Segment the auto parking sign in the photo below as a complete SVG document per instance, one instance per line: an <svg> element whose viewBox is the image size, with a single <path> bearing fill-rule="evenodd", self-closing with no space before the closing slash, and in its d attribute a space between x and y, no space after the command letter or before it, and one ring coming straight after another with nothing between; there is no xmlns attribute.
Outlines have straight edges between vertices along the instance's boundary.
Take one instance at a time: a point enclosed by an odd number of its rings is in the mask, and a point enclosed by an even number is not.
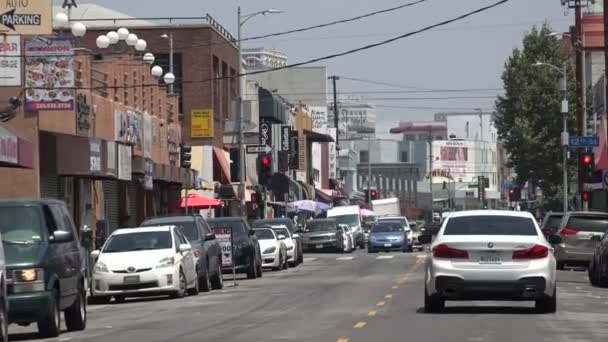
<svg viewBox="0 0 608 342"><path fill-rule="evenodd" d="M232 237L232 230L229 226L224 228L212 228L217 240L219 243L222 250L222 267L233 267Z"/></svg>

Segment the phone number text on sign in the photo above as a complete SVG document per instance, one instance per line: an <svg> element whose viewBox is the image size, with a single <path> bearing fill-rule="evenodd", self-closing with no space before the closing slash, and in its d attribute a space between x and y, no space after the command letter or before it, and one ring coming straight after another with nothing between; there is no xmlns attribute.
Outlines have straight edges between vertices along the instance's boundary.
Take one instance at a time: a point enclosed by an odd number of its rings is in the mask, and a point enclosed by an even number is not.
<svg viewBox="0 0 608 342"><path fill-rule="evenodd" d="M233 267L232 252L232 228L214 228L213 231L215 235L217 240L219 243L222 250L222 267Z"/></svg>

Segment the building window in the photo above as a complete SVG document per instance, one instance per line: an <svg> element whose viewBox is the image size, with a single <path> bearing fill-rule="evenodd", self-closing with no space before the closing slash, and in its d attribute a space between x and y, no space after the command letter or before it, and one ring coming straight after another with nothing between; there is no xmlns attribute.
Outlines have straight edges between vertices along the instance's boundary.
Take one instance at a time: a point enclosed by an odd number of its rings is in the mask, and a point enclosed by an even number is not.
<svg viewBox="0 0 608 342"><path fill-rule="evenodd" d="M401 162L408 162L408 155L407 151L401 151Z"/></svg>
<svg viewBox="0 0 608 342"><path fill-rule="evenodd" d="M363 151L360 151L360 163L369 163L369 151L365 150L361 150Z"/></svg>

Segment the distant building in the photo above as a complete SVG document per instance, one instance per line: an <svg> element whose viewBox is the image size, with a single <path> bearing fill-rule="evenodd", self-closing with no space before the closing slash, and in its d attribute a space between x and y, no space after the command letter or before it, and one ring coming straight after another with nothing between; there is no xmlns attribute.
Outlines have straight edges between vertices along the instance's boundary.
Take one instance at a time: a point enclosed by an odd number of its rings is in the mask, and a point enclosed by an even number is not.
<svg viewBox="0 0 608 342"><path fill-rule="evenodd" d="M355 139L362 136L366 133L374 133L376 124L376 111L374 105L361 97L338 97L339 119L339 137L342 138ZM333 102L329 100L329 111L328 118L332 127L334 126L334 117Z"/></svg>
<svg viewBox="0 0 608 342"><path fill-rule="evenodd" d="M284 53L277 50L265 48L246 48L241 51L243 66L246 70L261 70L274 68L284 66L287 64L287 55Z"/></svg>

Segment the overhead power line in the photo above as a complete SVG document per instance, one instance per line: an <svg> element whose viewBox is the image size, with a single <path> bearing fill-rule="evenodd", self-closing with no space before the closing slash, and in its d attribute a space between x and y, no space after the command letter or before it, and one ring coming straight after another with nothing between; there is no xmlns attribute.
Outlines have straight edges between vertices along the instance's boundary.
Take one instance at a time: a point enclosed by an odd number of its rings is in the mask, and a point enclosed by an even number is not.
<svg viewBox="0 0 608 342"><path fill-rule="evenodd" d="M370 13L365 14L350 18L317 25L310 26L302 28L281 32L274 33L251 37L244 38L240 40L241 42L260 39L271 37L280 36L295 33L302 32L311 30L355 21L370 17L377 15L394 11L419 4L428 1L426 0L419 0L413 2L407 3L387 9L375 11Z"/></svg>

